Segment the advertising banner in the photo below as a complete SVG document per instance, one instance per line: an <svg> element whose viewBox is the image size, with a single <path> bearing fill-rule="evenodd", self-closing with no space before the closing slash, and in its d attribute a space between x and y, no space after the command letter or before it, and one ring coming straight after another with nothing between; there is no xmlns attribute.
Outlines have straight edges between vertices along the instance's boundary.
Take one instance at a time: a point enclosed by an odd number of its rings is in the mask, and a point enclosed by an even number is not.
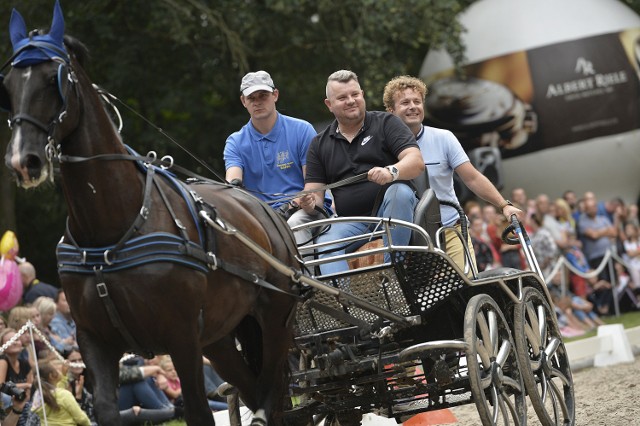
<svg viewBox="0 0 640 426"><path fill-rule="evenodd" d="M636 28L552 44L491 58L465 66L465 78L452 77L450 72L431 76L426 106L427 121L434 126L450 129L456 134L467 151L484 146L498 147L505 158L604 136L616 134L640 128L640 28Z"/></svg>

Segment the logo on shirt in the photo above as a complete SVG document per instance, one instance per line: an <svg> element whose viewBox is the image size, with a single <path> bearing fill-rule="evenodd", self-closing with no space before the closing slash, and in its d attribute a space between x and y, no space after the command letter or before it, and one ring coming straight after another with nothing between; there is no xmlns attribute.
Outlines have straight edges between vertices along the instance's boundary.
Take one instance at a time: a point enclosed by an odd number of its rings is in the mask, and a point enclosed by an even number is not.
<svg viewBox="0 0 640 426"><path fill-rule="evenodd" d="M372 136L367 136L362 140L361 145L363 146L369 142L372 138Z"/></svg>
<svg viewBox="0 0 640 426"><path fill-rule="evenodd" d="M292 167L293 163L294 162L290 160L290 156L289 151L281 151L277 153L277 167L282 170Z"/></svg>

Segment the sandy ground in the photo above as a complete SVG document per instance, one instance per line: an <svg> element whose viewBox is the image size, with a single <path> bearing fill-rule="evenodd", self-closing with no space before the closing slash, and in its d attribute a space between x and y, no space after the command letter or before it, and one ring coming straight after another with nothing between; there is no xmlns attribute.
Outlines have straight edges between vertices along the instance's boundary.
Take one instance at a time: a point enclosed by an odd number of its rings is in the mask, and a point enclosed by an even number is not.
<svg viewBox="0 0 640 426"><path fill-rule="evenodd" d="M633 426L640 425L640 355L632 363L600 368L588 368L573 373L576 402L576 426ZM458 421L453 426L479 426L481 423L474 404L469 404L451 409ZM395 420L372 415L366 415L363 419L362 426L396 426ZM217 426L229 426L227 412L219 412L214 414ZM539 426L540 424L533 409L529 403L527 426ZM246 412L242 417L242 425L249 425L251 420L251 412ZM417 426L414 422L411 426Z"/></svg>
<svg viewBox="0 0 640 426"><path fill-rule="evenodd" d="M576 425L601 426L627 426L640 425L640 356L637 356L634 363L616 365L608 367L583 369L573 374L574 385L576 400ZM458 425L481 425L480 421L474 404L453 408L452 410L458 420ZM533 409L529 404L527 425L532 426L541 425Z"/></svg>

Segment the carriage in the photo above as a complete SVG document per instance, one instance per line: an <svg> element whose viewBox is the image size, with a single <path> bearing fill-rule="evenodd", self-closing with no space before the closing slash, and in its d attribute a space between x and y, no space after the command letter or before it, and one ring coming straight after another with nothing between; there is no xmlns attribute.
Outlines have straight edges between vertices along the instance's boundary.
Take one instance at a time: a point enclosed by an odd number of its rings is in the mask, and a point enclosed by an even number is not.
<svg viewBox="0 0 640 426"><path fill-rule="evenodd" d="M563 344L552 303L525 230L515 218L502 235L506 243L522 243L530 271L503 268L477 273L470 262L467 248L465 270L461 270L439 246L445 227L434 228L428 219L438 206L432 190L427 190L417 208L415 224L384 218L334 218L302 226L326 226L337 221L370 222L372 231L360 237L301 248L302 253L321 250L328 245L343 244L354 246L376 240L381 243L376 247L327 258L306 260L307 267L314 271L319 263L348 258L354 268L344 273L314 277L327 287L309 286L297 308L294 328L296 341L291 353L296 359L290 382L291 407L285 414L285 423L292 425L309 424L323 417L332 424L359 425L363 414L372 413L402 421L417 413L475 403L483 425L526 424L527 395L542 425L574 425L574 391L567 352ZM398 226L410 228L412 235L411 246L394 246L389 229ZM370 258L389 252L391 261L371 265ZM508 236L512 230L518 239ZM452 228L464 242L464 237Z"/></svg>
<svg viewBox="0 0 640 426"><path fill-rule="evenodd" d="M474 402L484 425L526 424L526 396L544 425L574 425L575 405L571 373L552 303L525 231L516 220L510 226L525 250L531 271L501 269L477 274L468 260L463 271L445 254L439 242L443 230L432 218L439 208L431 190L425 190L416 212L417 224L382 218L332 218L302 226L328 226L340 220L371 222L371 233L333 243L354 245L383 238L381 247L316 260L313 254L323 246L315 243L298 249L287 225L273 210L244 191L230 185L201 181L181 182L166 168L176 167L152 155L142 156L125 147L109 114L112 97L95 87L82 68L83 45L64 35L62 12L57 1L50 33L27 33L23 18L14 10L9 24L14 53L9 62L13 68L0 82L0 108L7 110L12 133L5 160L23 187L35 187L52 175L58 163L69 214L66 232L58 247L59 272L77 327L81 352L95 386L95 406L99 424L116 425L120 421L116 402L118 361L123 352L170 353L183 384L186 422L197 426L213 424L203 387L201 355L207 356L225 379L237 387L253 414L252 425L261 426L279 418L289 425L305 425L325 417L330 423L357 424L369 412L401 420L412 414ZM389 261L323 277L314 272L320 263L340 259L355 259L386 253ZM394 227L407 227L412 233L411 246L394 246L390 230ZM295 363L288 376L284 368L287 357ZM285 387L289 390L284 411L280 410Z"/></svg>

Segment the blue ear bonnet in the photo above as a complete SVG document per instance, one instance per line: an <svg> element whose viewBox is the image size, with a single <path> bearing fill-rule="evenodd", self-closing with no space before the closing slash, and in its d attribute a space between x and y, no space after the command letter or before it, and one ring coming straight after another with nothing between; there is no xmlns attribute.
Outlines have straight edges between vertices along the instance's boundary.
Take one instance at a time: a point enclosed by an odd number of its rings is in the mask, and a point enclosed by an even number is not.
<svg viewBox="0 0 640 426"><path fill-rule="evenodd" d="M12 43L14 55L11 65L18 68L26 67L50 60L57 59L69 62L68 54L65 48L63 39L64 35L64 20L59 2L59 0L57 0L54 9L53 19L51 29L48 34L28 36L25 23L22 17L17 10L13 9L10 21L9 30L10 36Z"/></svg>
<svg viewBox="0 0 640 426"><path fill-rule="evenodd" d="M11 63L12 67L22 68L55 59L63 60L69 62L68 54L64 46L57 43L47 35L41 36L35 36L23 40L14 46L14 52L18 53Z"/></svg>

